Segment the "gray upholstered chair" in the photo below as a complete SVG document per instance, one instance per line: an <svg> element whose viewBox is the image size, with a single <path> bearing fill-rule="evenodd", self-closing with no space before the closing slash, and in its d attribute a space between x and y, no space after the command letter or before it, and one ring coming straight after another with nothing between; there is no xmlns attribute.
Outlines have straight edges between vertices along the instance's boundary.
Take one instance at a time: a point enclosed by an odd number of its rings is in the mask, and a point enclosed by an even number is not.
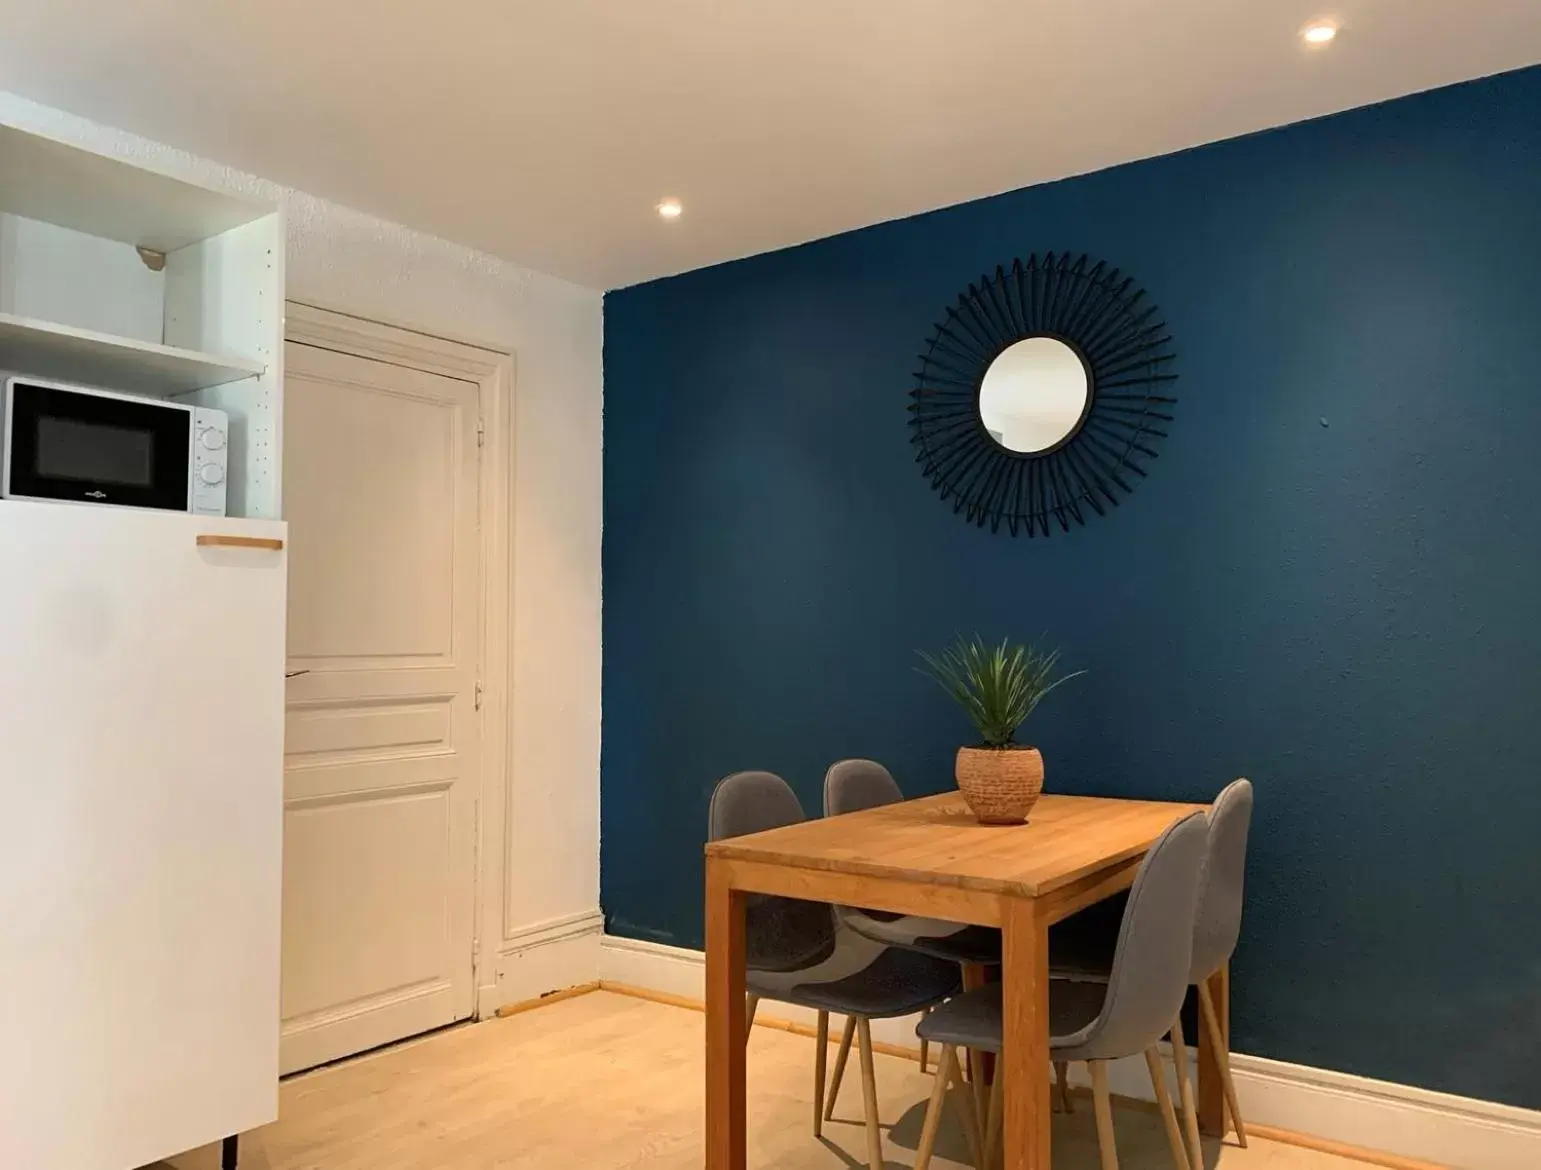
<svg viewBox="0 0 1541 1170"><path fill-rule="evenodd" d="M1151 847L1137 872L1120 929L1109 979L1105 984L1051 979L1049 999L1050 1056L1055 1062L1086 1061L1090 1065L1103 1170L1117 1170L1106 1062L1143 1053L1149 1069L1178 1170L1189 1170L1188 1159L1156 1047L1180 1009L1187 987L1201 879L1208 848L1206 818L1196 813L1172 825ZM935 1007L919 1026L918 1034L942 1046L937 1075L922 1131L914 1170L927 1170L934 1147L942 1102L951 1083L961 1081L956 1052L959 1047L997 1053L1002 1050L1002 985L993 983ZM990 1094L981 1168L992 1160L1001 1132L1002 1076L997 1076ZM972 1112L974 1105L965 1099L959 1108Z"/></svg>
<svg viewBox="0 0 1541 1170"><path fill-rule="evenodd" d="M962 965L998 964L1002 953L999 930L929 918L838 906L835 911L840 921L856 933L876 941L921 952ZM836 816L904 801L904 795L888 769L878 762L866 759L846 759L833 764L826 773L824 788L824 815ZM848 1019L842 1035L829 1094L826 1118L832 1114L850 1047L853 1025ZM924 1073L928 1059L928 1043L921 1041L921 1066Z"/></svg>
<svg viewBox="0 0 1541 1170"><path fill-rule="evenodd" d="M1189 982L1197 987L1200 1025L1206 1030L1221 1073L1225 1107L1241 1147L1248 1145L1231 1075L1228 1046L1209 987L1209 979L1230 962L1238 942L1243 908L1246 855L1254 798L1253 786L1247 779L1237 779L1219 794L1208 813L1208 854L1196 919ZM1088 982L1106 982L1111 969L1114 939L1107 933L1072 931L1051 937L1051 976ZM1194 1091L1188 1072L1188 1051L1179 1017L1171 1025L1170 1034L1185 1125L1193 1159L1202 1160Z"/></svg>
<svg viewBox="0 0 1541 1170"><path fill-rule="evenodd" d="M750 1025L761 998L788 1003L818 1011L820 1024L815 1063L814 1129L817 1136L822 1131L828 1012L850 1016L859 1042L869 1160L872 1170L882 1170L883 1161L869 1020L908 1015L921 1011L957 992L959 984L957 964L875 942L839 925L829 905L775 896L753 895L747 902L745 942ZM782 779L768 772L739 772L720 781L711 799L708 830L711 840L748 834L803 821L805 817L796 795Z"/></svg>
<svg viewBox="0 0 1541 1170"><path fill-rule="evenodd" d="M1000 932L996 929L929 918L842 907L836 909L841 920L856 932L877 941L914 950L957 963L999 964L1001 956ZM824 815L836 816L904 801L905 797L889 771L882 764L866 759L846 759L833 764L826 773L824 789Z"/></svg>

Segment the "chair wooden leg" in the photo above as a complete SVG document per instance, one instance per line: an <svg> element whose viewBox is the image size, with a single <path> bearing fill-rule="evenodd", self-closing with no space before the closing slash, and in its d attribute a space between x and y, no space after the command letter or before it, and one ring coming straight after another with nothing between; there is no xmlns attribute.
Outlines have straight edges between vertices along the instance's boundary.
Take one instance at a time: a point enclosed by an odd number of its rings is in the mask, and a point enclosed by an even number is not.
<svg viewBox="0 0 1541 1170"><path fill-rule="evenodd" d="M821 1010L817 1014L815 1066L814 1076L815 1080L813 1119L813 1131L816 1138L821 1137L824 1114L827 1059L829 1016L828 1012Z"/></svg>
<svg viewBox="0 0 1541 1170"><path fill-rule="evenodd" d="M1237 1101L1230 1065L1230 1056L1224 1030L1221 1026L1213 999L1207 984L1201 981L1198 985L1198 994L1203 1024L1209 1031L1209 1038L1214 1049L1220 1070L1226 1106L1230 1115L1230 1121L1236 1132L1238 1143L1242 1148L1247 1148L1247 1140Z"/></svg>
<svg viewBox="0 0 1541 1170"><path fill-rule="evenodd" d="M832 1118L855 1033L855 1019L848 1016L845 1022L830 1083L824 1117L825 1121Z"/></svg>
<svg viewBox="0 0 1541 1170"><path fill-rule="evenodd" d="M1093 1084L1094 1105L1102 1170L1118 1170L1118 1163L1107 1075L1106 1061L1090 1061L1089 1067Z"/></svg>
<svg viewBox="0 0 1541 1170"><path fill-rule="evenodd" d="M1189 1077L1188 1053L1180 1018L1174 1022L1171 1034L1171 1042L1178 1080L1179 1091L1184 1123L1188 1139L1190 1158L1195 1170L1203 1170L1203 1157L1196 1102L1196 1091Z"/></svg>
<svg viewBox="0 0 1541 1170"><path fill-rule="evenodd" d="M1144 1055L1167 1136L1174 1163L1178 1170L1191 1170L1185 1149L1182 1133L1164 1075L1164 1070L1157 1047L1151 1046L1145 1050Z"/></svg>
<svg viewBox="0 0 1541 1170"><path fill-rule="evenodd" d="M994 1056L981 1051L967 1050L964 1062L969 1082L980 1086L975 1090L978 1107L982 1108L984 1100L983 1085L989 1083L994 1063ZM990 980L990 968L983 963L965 962L960 964L961 987L966 992L985 986Z"/></svg>
<svg viewBox="0 0 1541 1170"><path fill-rule="evenodd" d="M995 1166L999 1152L1002 1117L1004 1075L1002 1066L997 1064L994 1078L991 1084L984 1142L983 1162L979 1170L988 1170Z"/></svg>
<svg viewBox="0 0 1541 1170"><path fill-rule="evenodd" d="M869 1021L866 1017L858 1017L856 1023L861 1072L869 1163L871 1170L884 1170L880 1125L875 1080L875 1073Z"/></svg>
<svg viewBox="0 0 1541 1170"><path fill-rule="evenodd" d="M746 998L746 1016L744 1042L746 1046L752 1034L752 1030L760 998L757 994L749 993Z"/></svg>
<svg viewBox="0 0 1541 1170"><path fill-rule="evenodd" d="M928 1064L929 1046L929 1041L921 1037L920 1042L920 1070L922 1074L926 1073ZM930 1014L930 1008L924 1008L921 1014L923 1019Z"/></svg>
<svg viewBox="0 0 1541 1170"><path fill-rule="evenodd" d="M982 1168L982 1149L978 1118L970 1086L965 1081L955 1048L950 1054L948 1062L948 1073L956 1091L950 1094L961 1123L974 1165Z"/></svg>
<svg viewBox="0 0 1541 1170"><path fill-rule="evenodd" d="M975 1061L970 1072L973 1109L977 1124L982 1131L984 1127L987 1110L988 1086L986 1082L983 1058L985 1054L981 1052L974 1052ZM979 1170L984 1170L981 1162Z"/></svg>
<svg viewBox="0 0 1541 1170"><path fill-rule="evenodd" d="M1060 1061L1053 1062L1060 1105L1062 1112L1068 1115L1074 1113L1068 1085L1068 1062Z"/></svg>
<svg viewBox="0 0 1541 1170"><path fill-rule="evenodd" d="M950 1078L950 1069L953 1058L953 1045L942 1045L931 1096L929 1100L918 1146L914 1170L927 1170L932 1158Z"/></svg>

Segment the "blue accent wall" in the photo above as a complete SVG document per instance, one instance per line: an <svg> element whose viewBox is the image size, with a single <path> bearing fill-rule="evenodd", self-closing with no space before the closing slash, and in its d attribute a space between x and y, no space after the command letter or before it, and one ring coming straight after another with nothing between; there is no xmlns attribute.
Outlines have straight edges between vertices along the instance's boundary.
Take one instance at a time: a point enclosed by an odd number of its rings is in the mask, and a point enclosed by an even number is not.
<svg viewBox="0 0 1541 1170"><path fill-rule="evenodd" d="M767 768L787 776L813 811L828 763L855 754L885 760L913 796L950 787L952 754L970 728L915 666L915 648L939 648L960 632L1045 641L1089 674L1051 695L1028 725L1054 791L1204 800L1238 774L1258 785L1246 922L1234 970L1234 1046L1240 1051L1541 1108L1541 308L1541 69L1533 69L969 204L615 292L606 297L602 898L612 933L694 947L702 945L701 848L712 784L734 769ZM982 273L1034 251L1070 249L1105 259L1138 278L1165 312L1178 352L1177 418L1148 479L1110 515L1046 540L993 535L954 516L913 463L905 408L918 354L942 308Z"/></svg>

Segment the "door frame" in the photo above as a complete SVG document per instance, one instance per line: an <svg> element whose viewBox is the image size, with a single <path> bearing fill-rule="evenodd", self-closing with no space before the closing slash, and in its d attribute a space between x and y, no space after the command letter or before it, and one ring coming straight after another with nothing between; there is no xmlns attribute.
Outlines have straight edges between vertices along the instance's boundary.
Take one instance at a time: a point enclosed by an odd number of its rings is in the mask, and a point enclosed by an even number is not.
<svg viewBox="0 0 1541 1170"><path fill-rule="evenodd" d="M287 300L284 340L475 383L480 387L479 448L480 599L478 621L480 635L478 732L480 739L480 773L473 787L475 804L472 957L474 1018L483 1019L497 1011L497 941L502 937L505 862L509 851L506 806L512 758L512 691L515 354L471 342L433 335L405 325L368 319L309 303Z"/></svg>

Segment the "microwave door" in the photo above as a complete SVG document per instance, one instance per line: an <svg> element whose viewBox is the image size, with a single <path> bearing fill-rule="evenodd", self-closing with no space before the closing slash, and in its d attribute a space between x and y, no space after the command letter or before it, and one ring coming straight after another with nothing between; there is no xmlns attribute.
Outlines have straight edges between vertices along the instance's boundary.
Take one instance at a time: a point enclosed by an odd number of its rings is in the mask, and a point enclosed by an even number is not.
<svg viewBox="0 0 1541 1170"><path fill-rule="evenodd" d="M8 419L7 496L85 502L180 511L188 509L191 411L153 401L84 393L19 382L13 386Z"/></svg>

